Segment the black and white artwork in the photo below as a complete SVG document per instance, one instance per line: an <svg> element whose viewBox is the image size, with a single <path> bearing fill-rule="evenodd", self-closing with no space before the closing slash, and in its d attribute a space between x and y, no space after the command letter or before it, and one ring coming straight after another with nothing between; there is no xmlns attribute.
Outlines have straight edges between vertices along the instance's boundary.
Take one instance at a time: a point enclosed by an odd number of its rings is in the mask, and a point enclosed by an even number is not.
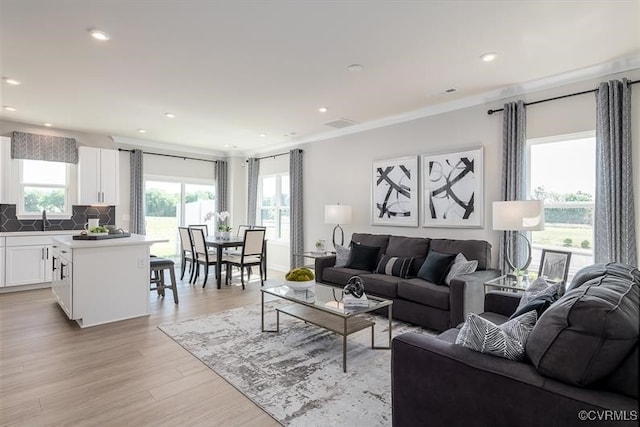
<svg viewBox="0 0 640 427"><path fill-rule="evenodd" d="M546 281L557 283L561 282L565 283L568 277L569 267L571 256L571 252L560 251L543 249L541 259L539 271L539 277L543 277Z"/></svg>
<svg viewBox="0 0 640 427"><path fill-rule="evenodd" d="M422 155L423 179L423 227L483 227L483 147L473 149L444 154Z"/></svg>
<svg viewBox="0 0 640 427"><path fill-rule="evenodd" d="M407 157L376 161L373 163L372 190L372 225L389 225L418 227L418 156Z"/></svg>

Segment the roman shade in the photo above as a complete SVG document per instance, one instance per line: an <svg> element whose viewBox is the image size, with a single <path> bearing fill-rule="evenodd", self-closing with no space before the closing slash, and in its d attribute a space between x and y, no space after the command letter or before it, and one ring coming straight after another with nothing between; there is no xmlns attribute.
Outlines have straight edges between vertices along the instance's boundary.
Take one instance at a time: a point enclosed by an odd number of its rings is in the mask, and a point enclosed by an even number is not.
<svg viewBox="0 0 640 427"><path fill-rule="evenodd" d="M59 137L47 135L41 135L14 131L12 136L11 145L11 157L14 159L22 159L61 162L78 164L78 153L76 145L76 140L72 138Z"/></svg>

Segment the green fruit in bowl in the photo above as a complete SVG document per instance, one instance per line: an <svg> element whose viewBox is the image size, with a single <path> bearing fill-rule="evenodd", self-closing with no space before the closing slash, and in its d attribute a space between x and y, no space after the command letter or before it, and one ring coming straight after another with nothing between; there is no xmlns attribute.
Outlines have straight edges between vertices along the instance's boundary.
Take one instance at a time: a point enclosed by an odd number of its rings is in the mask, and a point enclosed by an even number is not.
<svg viewBox="0 0 640 427"><path fill-rule="evenodd" d="M291 270L285 275L285 279L289 281L300 282L310 281L315 279L314 273L310 269L305 267L297 268Z"/></svg>
<svg viewBox="0 0 640 427"><path fill-rule="evenodd" d="M94 227L89 230L92 233L108 233L108 228L104 226L97 226L99 227Z"/></svg>

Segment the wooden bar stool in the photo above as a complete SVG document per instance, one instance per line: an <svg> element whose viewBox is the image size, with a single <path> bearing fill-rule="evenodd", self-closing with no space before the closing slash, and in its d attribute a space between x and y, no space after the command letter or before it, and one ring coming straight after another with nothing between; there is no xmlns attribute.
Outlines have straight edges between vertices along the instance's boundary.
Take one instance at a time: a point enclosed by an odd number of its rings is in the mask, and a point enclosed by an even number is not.
<svg viewBox="0 0 640 427"><path fill-rule="evenodd" d="M149 290L156 290L160 296L164 297L166 288L172 289L173 293L174 302L178 304L178 295L175 274L175 264L173 260L157 257L150 257L150 283L157 285ZM166 286L164 278L164 270L169 270L171 282L171 286Z"/></svg>

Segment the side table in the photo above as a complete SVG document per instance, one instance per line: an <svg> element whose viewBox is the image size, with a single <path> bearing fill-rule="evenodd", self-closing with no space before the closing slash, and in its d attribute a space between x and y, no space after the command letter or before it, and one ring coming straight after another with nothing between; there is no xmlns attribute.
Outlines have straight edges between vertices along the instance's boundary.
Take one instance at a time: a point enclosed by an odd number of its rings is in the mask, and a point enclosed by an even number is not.
<svg viewBox="0 0 640 427"><path fill-rule="evenodd" d="M512 291L514 292L525 291L529 285L529 280L528 276L522 276L521 281L517 281L516 277L513 275L507 274L509 275L503 275L488 281L484 283L485 294L489 288L494 288L504 290Z"/></svg>
<svg viewBox="0 0 640 427"><path fill-rule="evenodd" d="M308 252L297 253L293 254L293 255L297 257L307 258L315 260L315 259L335 254L335 252L331 252L327 251L323 252L310 251ZM316 265L304 265L305 267L313 269Z"/></svg>

